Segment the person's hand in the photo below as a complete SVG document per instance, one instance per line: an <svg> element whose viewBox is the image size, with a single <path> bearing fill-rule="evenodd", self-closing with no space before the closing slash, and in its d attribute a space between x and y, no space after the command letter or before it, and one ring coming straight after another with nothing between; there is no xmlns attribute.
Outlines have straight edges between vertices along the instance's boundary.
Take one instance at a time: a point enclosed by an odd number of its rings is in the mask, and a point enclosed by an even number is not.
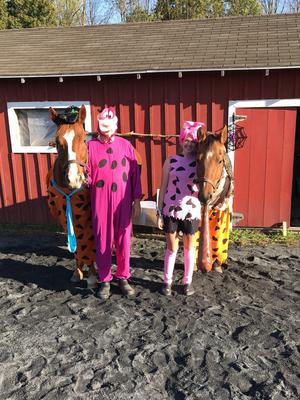
<svg viewBox="0 0 300 400"><path fill-rule="evenodd" d="M140 200L136 199L133 203L132 216L133 219L138 218L140 216L141 210Z"/></svg>
<svg viewBox="0 0 300 400"><path fill-rule="evenodd" d="M164 226L164 223L162 215L158 215L157 218L157 227L161 230L163 230Z"/></svg>

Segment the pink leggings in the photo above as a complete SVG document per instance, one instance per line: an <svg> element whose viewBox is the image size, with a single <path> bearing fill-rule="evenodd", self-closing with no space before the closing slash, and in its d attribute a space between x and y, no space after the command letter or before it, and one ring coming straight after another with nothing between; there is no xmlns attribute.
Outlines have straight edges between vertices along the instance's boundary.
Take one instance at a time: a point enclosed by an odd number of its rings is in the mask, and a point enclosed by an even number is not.
<svg viewBox="0 0 300 400"><path fill-rule="evenodd" d="M183 284L191 284L195 259L195 248L189 249L184 248L184 273ZM164 262L164 282L167 284L172 284L172 280L175 263L176 259L177 251L173 252L167 248L166 250Z"/></svg>

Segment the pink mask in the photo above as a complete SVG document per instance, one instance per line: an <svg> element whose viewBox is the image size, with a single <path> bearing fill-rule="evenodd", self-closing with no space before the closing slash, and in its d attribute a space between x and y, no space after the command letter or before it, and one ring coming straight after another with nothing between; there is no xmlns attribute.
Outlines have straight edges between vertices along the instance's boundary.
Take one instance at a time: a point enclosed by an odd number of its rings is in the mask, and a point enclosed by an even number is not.
<svg viewBox="0 0 300 400"><path fill-rule="evenodd" d="M198 142L197 132L199 128L205 125L204 123L191 121L185 121L180 131L179 141L181 145L183 142L187 137L191 137L193 141Z"/></svg>
<svg viewBox="0 0 300 400"><path fill-rule="evenodd" d="M115 133L118 127L118 119L115 112L115 108L113 107L107 107L102 110L97 116L98 124L98 133L109 138L111 138Z"/></svg>

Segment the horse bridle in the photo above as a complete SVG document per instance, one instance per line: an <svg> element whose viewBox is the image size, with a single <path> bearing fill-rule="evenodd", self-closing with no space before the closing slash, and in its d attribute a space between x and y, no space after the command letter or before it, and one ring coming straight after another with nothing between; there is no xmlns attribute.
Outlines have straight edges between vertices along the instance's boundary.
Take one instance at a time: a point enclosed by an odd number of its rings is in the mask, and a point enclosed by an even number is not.
<svg viewBox="0 0 300 400"><path fill-rule="evenodd" d="M198 177L197 180L199 182L207 183L211 185L213 189L213 193L214 192L218 189L222 176L222 174L219 180L218 180L216 184L206 177L205 176L203 177ZM222 162L224 165L224 158L219 162Z"/></svg>
<svg viewBox="0 0 300 400"><path fill-rule="evenodd" d="M80 161L75 159L76 160L68 160L67 165L75 163L76 164L77 164L86 169L87 167L87 163L84 163Z"/></svg>
<svg viewBox="0 0 300 400"><path fill-rule="evenodd" d="M209 179L205 177L201 178L198 178L198 182L209 183L212 187L214 191L216 191L218 187L218 185L220 181L220 180L218 181L216 185Z"/></svg>

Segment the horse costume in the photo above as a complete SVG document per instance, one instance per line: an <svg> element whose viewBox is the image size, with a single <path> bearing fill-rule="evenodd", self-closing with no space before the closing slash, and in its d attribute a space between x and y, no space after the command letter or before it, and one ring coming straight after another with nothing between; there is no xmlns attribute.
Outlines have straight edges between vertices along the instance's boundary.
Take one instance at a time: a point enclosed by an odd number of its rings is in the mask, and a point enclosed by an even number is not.
<svg viewBox="0 0 300 400"><path fill-rule="evenodd" d="M201 224L196 235L196 263L203 272L209 272L212 268L218 272L222 272L221 266L227 261L228 253L229 236L231 228L233 195L234 187L231 163L225 148L225 143L227 139L227 127L224 127L220 134L209 134L207 135L200 130L198 131L199 143L197 161L197 173L199 185L199 198L202 204Z"/></svg>
<svg viewBox="0 0 300 400"><path fill-rule="evenodd" d="M92 218L90 204L90 191L86 184L85 168L87 160L87 150L85 142L86 133L83 126L86 114L84 105L80 109L71 106L60 116L56 111L50 107L49 112L50 118L58 125L56 136L56 144L58 155L53 167L48 174L46 180L48 195L48 204L51 214L69 235L72 240L69 240L69 248L74 254L76 261L76 269L71 279L73 282L83 279L83 267L87 266L90 272L88 282L89 286L94 286L96 282L95 275L94 264L96 260L96 251L92 227ZM68 220L72 211L72 221ZM74 232L75 237L70 234Z"/></svg>

